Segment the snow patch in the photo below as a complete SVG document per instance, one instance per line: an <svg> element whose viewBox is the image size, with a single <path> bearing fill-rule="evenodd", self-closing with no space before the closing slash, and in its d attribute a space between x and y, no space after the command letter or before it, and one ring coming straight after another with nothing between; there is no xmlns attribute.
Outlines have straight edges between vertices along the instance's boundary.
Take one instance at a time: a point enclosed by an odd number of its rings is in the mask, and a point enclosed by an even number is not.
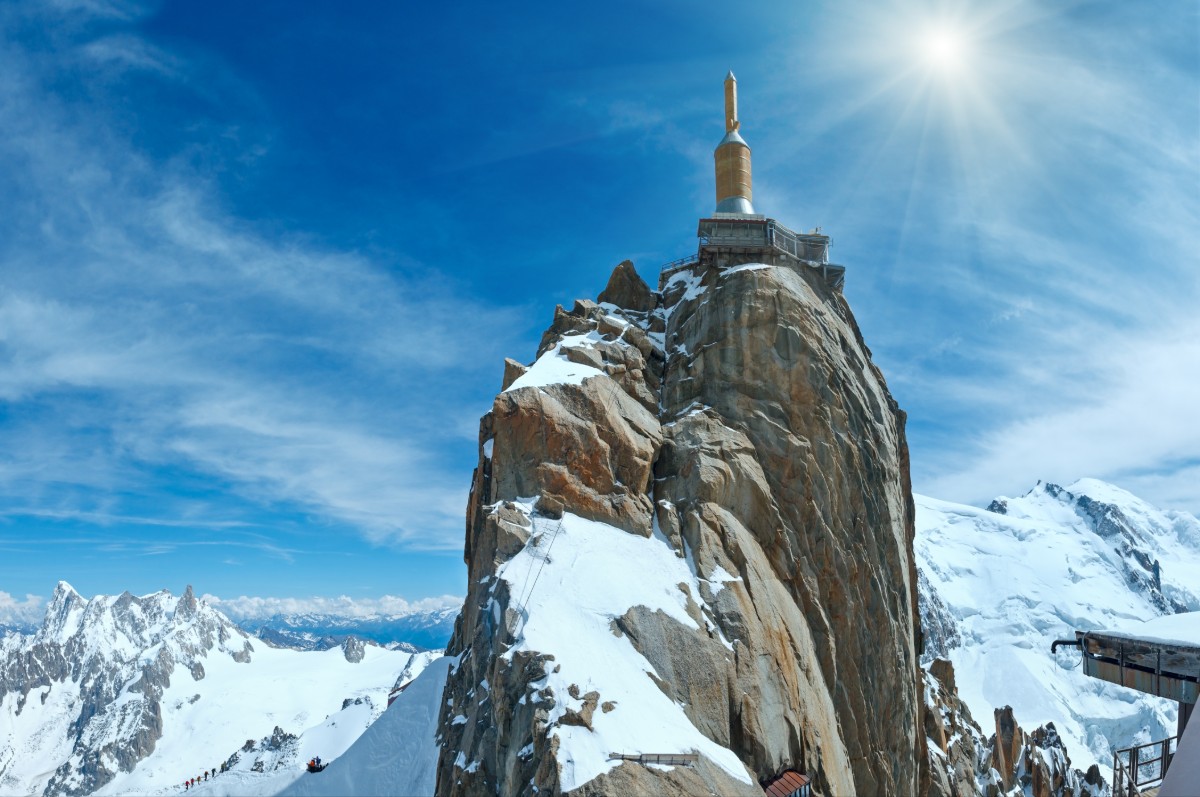
<svg viewBox="0 0 1200 797"><path fill-rule="evenodd" d="M752 263L748 263L721 270L721 277L725 277L740 272L753 271L771 268L769 264Z"/></svg>
<svg viewBox="0 0 1200 797"><path fill-rule="evenodd" d="M1200 612L1195 611L1159 617L1145 622L1125 621L1118 623L1114 628L1098 629L1111 636L1145 640L1184 646L1200 647Z"/></svg>
<svg viewBox="0 0 1200 797"><path fill-rule="evenodd" d="M592 731L580 725L556 725L550 733L559 739L560 788L570 792L618 765L608 759L609 753L700 753L742 782L753 783L736 754L709 739L693 726L681 707L665 695L651 679L652 667L625 637L615 636L612 623L635 605L662 612L688 628L699 628L687 611L688 596L676 585L689 584L692 598L699 601L699 586L687 563L658 535L649 539L565 512L560 521L533 516L534 533L524 549L501 568L499 576L508 582L524 621L506 658L523 649L554 655L556 666L536 688L551 687L557 701L548 718L554 724L570 709L577 710L580 702L569 697L572 687L579 694L598 691L600 701L617 701L611 711L592 714Z"/></svg>
<svg viewBox="0 0 1200 797"><path fill-rule="evenodd" d="M692 300L702 295L707 290L702 284L702 276L691 270L683 270L671 275L663 289L663 294L668 293L680 285L684 286L682 295L676 300L676 304Z"/></svg>
<svg viewBox="0 0 1200 797"><path fill-rule="evenodd" d="M721 565L717 565L713 572L706 579L710 585L714 596L721 591L726 583L738 581L742 581L741 577L734 576L724 569Z"/></svg>
<svg viewBox="0 0 1200 797"><path fill-rule="evenodd" d="M563 349L578 348L594 348L594 344L602 339L597 331L591 331L585 334L571 335L565 336L550 350L541 355L528 371L517 379L503 393L529 387L542 387L554 384L563 384L578 385L588 378L604 375L603 371L592 366L571 361L563 353Z"/></svg>

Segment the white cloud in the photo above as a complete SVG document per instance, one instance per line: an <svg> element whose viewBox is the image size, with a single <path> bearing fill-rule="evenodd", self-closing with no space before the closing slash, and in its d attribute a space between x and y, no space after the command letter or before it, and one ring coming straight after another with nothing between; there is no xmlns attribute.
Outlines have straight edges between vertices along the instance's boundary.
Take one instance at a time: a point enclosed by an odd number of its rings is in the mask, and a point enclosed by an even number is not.
<svg viewBox="0 0 1200 797"><path fill-rule="evenodd" d="M462 597L446 595L411 601L399 597L386 595L379 598L355 599L345 596L333 598L317 597L308 598L240 597L228 599L206 594L202 598L215 608L237 621L260 620L279 614L315 614L351 618L368 618L382 616L401 616L417 613L461 608Z"/></svg>
<svg viewBox="0 0 1200 797"><path fill-rule="evenodd" d="M1084 475L1112 481L1161 506L1180 508L1200 507L1200 483L1179 478L1194 467L1192 463L1200 452L1200 426L1193 422L1196 416L1197 376L1200 372L1200 323L1194 320L1159 337L1105 338L1091 361L1098 369L1088 394L1068 403L1026 407L1016 420L985 432L977 438L978 451L964 468L928 478L918 489L933 495L980 502L1000 494L1023 493L1038 478L1067 485Z"/></svg>
<svg viewBox="0 0 1200 797"><path fill-rule="evenodd" d="M206 177L183 162L155 162L113 133L102 108L62 107L44 87L56 67L0 39L7 70L0 80L0 159L11 167L0 179L15 212L0 222L0 398L23 410L0 430L0 497L31 515L87 518L101 491L150 491L156 468L181 468L261 506L288 508L352 526L370 538L425 549L458 548L469 477L460 460L473 449L474 431L461 422L486 410L472 389L480 374L498 372L501 351L523 325L520 312L459 292L451 275L397 256L370 256L326 246L300 235L264 235L227 213ZM108 34L98 41L59 44L65 60L76 47L84 58L150 71L164 81L189 67L131 35ZM138 12L133 4L89 5L92 14L128 17ZM178 507L164 495L162 524L170 524ZM105 506L105 517L134 514L122 506Z"/></svg>
<svg viewBox="0 0 1200 797"><path fill-rule="evenodd" d="M46 604L46 599L28 593L23 599L19 599L4 591L0 591L0 626L32 626L40 624L44 615Z"/></svg>

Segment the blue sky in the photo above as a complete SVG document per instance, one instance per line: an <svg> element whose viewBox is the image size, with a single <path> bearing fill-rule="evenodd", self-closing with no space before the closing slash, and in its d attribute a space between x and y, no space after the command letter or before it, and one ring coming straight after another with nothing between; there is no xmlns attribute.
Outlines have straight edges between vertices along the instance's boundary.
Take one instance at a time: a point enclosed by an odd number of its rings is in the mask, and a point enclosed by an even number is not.
<svg viewBox="0 0 1200 797"><path fill-rule="evenodd" d="M662 263L695 250L695 220L713 209L711 151L722 134L721 79L730 67L738 74L743 132L754 150L756 208L799 230L822 226L847 270L846 295L908 421L915 489L943 499L979 503L1049 480L1108 479L1165 507L1200 512L1200 276L1200 6L1193 0L1152 4L995 2L631 3L145 3L122 0L59 0L0 5L0 616L33 611L61 577L86 594L194 586L211 595L416 601L465 592L460 546L478 422L499 386L504 355L528 362L556 304L597 295L615 263L630 257L649 281Z"/></svg>

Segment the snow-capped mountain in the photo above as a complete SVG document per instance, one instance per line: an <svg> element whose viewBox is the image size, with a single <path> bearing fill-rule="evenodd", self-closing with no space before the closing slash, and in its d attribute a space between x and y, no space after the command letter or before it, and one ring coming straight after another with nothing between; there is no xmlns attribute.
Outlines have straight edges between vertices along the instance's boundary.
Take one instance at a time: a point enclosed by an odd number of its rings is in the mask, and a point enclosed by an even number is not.
<svg viewBox="0 0 1200 797"><path fill-rule="evenodd" d="M921 613L926 639L925 663L939 655L953 661L959 694L986 729L993 709L1010 705L1016 718L1028 728L1053 721L1076 768L1085 769L1095 761L1106 773L1111 766L1111 749L1175 735L1176 704L1084 676L1077 666L1079 653L1050 655L1053 639L1073 639L1075 629L1097 629L1176 612L1200 610L1200 521L1188 513L1163 511L1110 484L1086 478L1065 488L1041 483L1021 498L998 498L987 510L916 496L916 557L920 573Z"/></svg>
<svg viewBox="0 0 1200 797"><path fill-rule="evenodd" d="M227 764L231 771L214 779L211 792L246 793L254 780L271 781L270 794L302 774L306 757L319 754L330 761L347 748L384 709L390 688L413 677L437 654L411 654L353 640L325 652L302 652L274 648L254 639L194 595L190 585L179 599L164 591L138 597L128 593L84 599L70 585L60 581L49 604L43 624L32 634L10 634L0 641L0 794L80 794L175 793L186 778Z"/></svg>
<svg viewBox="0 0 1200 797"><path fill-rule="evenodd" d="M36 624L15 621L11 622L4 622L0 621L0 638L11 633L14 634L32 634L36 632L37 628Z"/></svg>

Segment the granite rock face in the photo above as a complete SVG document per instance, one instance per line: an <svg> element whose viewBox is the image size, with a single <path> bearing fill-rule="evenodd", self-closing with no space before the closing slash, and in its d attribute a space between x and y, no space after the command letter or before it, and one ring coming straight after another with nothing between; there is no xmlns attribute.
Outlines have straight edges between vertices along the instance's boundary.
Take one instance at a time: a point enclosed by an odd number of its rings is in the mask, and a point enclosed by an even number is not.
<svg viewBox="0 0 1200 797"><path fill-rule="evenodd" d="M913 516L904 423L841 295L827 287L816 269L781 267L692 268L666 275L658 292L650 291L627 264L620 265L598 305L580 300L569 312L559 308L532 365L507 364L503 391L481 423L480 454L468 508L466 550L470 590L448 651L459 658L448 679L440 724L439 794L762 794L760 781L791 767L810 774L817 794L911 795L929 788L915 570L912 553ZM698 760L691 766L658 766L604 759L622 743L621 724L642 685L598 688L606 663L530 646L531 612L550 610L515 593L530 589L511 563L550 562L551 573L585 572L588 561L557 562L552 533L578 517L645 539L647 555L662 551L684 563L691 576L662 584L681 608L677 613L634 603L605 615L614 643L684 715ZM559 575L556 602L584 602ZM623 749L624 754L688 753L684 750Z"/></svg>

